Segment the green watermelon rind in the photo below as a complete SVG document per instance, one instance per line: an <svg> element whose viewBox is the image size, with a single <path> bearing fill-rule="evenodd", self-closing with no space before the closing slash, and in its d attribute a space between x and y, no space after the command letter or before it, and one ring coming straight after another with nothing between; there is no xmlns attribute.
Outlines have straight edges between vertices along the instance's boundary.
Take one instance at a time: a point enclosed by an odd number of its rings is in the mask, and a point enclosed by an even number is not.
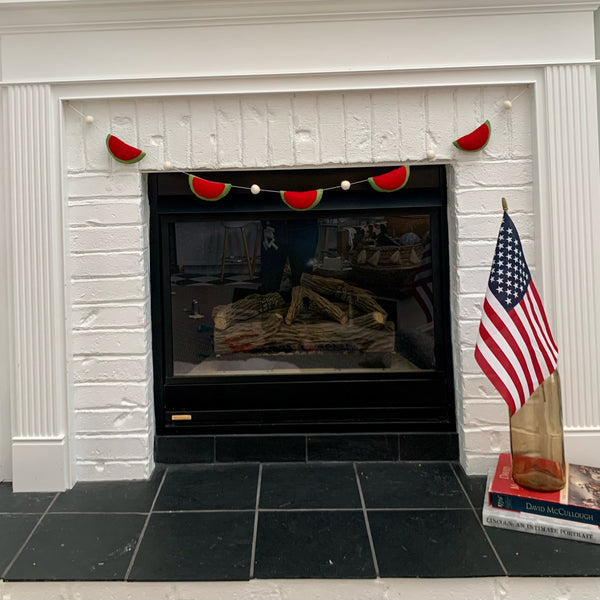
<svg viewBox="0 0 600 600"><path fill-rule="evenodd" d="M379 176L368 177L368 182L375 191L388 193L397 191L401 189L405 186L409 179L410 173L410 165L402 165L405 169L406 174L404 180L401 184L394 188L383 188L376 183L376 180ZM382 174L387 176L387 173ZM399 170L402 167L398 167Z"/></svg>
<svg viewBox="0 0 600 600"><path fill-rule="evenodd" d="M222 183L220 184L224 186L221 192L218 196L210 197L204 196L197 193L194 187L193 183L195 179L201 180L202 179L190 174L188 177L188 181L190 189L195 196L203 200L208 201L217 201L221 199L227 195L231 189L232 184L228 183ZM213 183L219 183L221 182L210 182Z"/></svg>
<svg viewBox="0 0 600 600"><path fill-rule="evenodd" d="M109 154L117 161L124 164L132 164L140 161L146 156L145 152L127 144L112 134L108 134L106 138L106 144ZM134 157L130 159L123 159L117 156L111 148L110 143L111 138L118 140L126 146L133 149L138 150L139 154Z"/></svg>
<svg viewBox="0 0 600 600"><path fill-rule="evenodd" d="M491 137L491 125L489 120L487 120L479 126L470 133L457 139L452 142L455 147L463 151L468 152L476 152L481 150L487 146ZM460 145L460 140L465 138L472 134L476 131L483 126L487 126L488 134L486 140L483 144L477 147L473 148L465 148Z"/></svg>
<svg viewBox="0 0 600 600"><path fill-rule="evenodd" d="M290 191L281 190L280 195L285 204L290 208L294 210L300 211L304 211L313 208L318 205L322 198L323 194L323 189L319 189L315 190L309 190L316 193L315 198L311 205L304 208L299 208L295 207L289 203L285 196ZM308 193L306 192L294 192L297 193Z"/></svg>

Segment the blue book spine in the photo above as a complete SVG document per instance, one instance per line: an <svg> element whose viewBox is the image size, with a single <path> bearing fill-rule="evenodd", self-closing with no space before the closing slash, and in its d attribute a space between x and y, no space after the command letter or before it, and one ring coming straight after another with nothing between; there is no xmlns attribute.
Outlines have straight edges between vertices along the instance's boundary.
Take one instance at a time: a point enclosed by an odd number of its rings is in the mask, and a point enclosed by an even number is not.
<svg viewBox="0 0 600 600"><path fill-rule="evenodd" d="M496 492L490 492L490 504L495 507L505 509L535 514L546 517L551 517L589 524L600 525L600 511L595 510L583 507L568 505L552 502L546 502L536 499L509 495Z"/></svg>

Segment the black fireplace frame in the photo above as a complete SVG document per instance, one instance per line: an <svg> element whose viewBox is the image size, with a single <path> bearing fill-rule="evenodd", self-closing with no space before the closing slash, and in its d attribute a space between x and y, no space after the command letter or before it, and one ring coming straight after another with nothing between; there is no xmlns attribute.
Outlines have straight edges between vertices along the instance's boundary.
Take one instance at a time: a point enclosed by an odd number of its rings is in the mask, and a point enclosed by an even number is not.
<svg viewBox="0 0 600 600"><path fill-rule="evenodd" d="M216 181L232 182L234 186L227 197L217 202L204 202L191 194L186 173L151 173L147 175L147 189L150 208L150 267L156 436L202 436L252 434L362 434L371 432L454 433L456 429L450 315L446 169L440 165L412 165L408 183L400 191L389 193L375 192L364 180L394 167L296 169L292 170L193 172L197 176ZM168 327L170 270L165 228L178 220L235 215L236 219L256 219L258 215L275 215L287 210L286 219L295 213L284 204L277 194L261 193L257 197L235 185L248 187L257 182L271 189L310 189L335 186L344 180L363 182L346 191L335 189L326 191L322 202L311 210L320 216L337 215L341 211L351 212L365 207L387 209L392 203L399 212L429 214L434 229L432 253L434 279L438 282L434 306L436 329L436 369L421 373L345 373L341 376L326 374L206 376L200 378L168 377L165 365L171 359L165 339L171 334ZM254 405L247 404L254 397Z"/></svg>

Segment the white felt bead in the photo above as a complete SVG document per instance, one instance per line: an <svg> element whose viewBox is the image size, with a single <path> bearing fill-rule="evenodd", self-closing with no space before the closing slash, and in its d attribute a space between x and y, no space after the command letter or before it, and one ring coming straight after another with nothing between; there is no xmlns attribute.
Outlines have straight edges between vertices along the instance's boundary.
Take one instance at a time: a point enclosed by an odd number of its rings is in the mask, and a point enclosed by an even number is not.
<svg viewBox="0 0 600 600"><path fill-rule="evenodd" d="M169 160L165 161L164 162L163 164L165 169L171 169L173 165L172 165L171 161L167 161Z"/></svg>
<svg viewBox="0 0 600 600"><path fill-rule="evenodd" d="M260 188L257 184L253 184L250 189L252 194L256 195L260 193Z"/></svg>
<svg viewBox="0 0 600 600"><path fill-rule="evenodd" d="M435 151L431 149L428 149L426 153L427 158L430 160L434 159L436 155L435 156Z"/></svg>
<svg viewBox="0 0 600 600"><path fill-rule="evenodd" d="M351 183L347 180L343 180L340 185L343 190L349 190L351 186Z"/></svg>
<svg viewBox="0 0 600 600"><path fill-rule="evenodd" d="M91 115L87 115L85 118L85 122L88 124L90 124L94 122L94 117Z"/></svg>
<svg viewBox="0 0 600 600"><path fill-rule="evenodd" d="M509 100L505 100L503 105L505 109L509 109L512 108L512 102Z"/></svg>

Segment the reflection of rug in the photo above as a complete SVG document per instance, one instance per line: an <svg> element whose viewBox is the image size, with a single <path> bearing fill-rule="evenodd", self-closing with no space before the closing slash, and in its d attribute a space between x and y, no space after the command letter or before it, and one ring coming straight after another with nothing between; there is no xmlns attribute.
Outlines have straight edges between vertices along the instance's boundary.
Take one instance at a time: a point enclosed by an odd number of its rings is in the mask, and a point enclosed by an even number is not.
<svg viewBox="0 0 600 600"><path fill-rule="evenodd" d="M306 373L328 373L344 371L361 372L372 372L377 369L359 364L357 355L332 353L325 355L317 353L298 353L286 355L250 355L242 354L219 357L209 357L199 364L184 362L176 362L174 366L174 375L180 376L223 375L244 373L245 374L256 374L275 373L284 374L301 372ZM412 372L420 370L403 357L394 354L390 368L399 372ZM390 371L381 367L381 371Z"/></svg>
<svg viewBox="0 0 600 600"><path fill-rule="evenodd" d="M417 329L397 329L396 336L397 350L403 354L406 358L422 369L435 369L434 343L433 331L421 331Z"/></svg>
<svg viewBox="0 0 600 600"><path fill-rule="evenodd" d="M212 334L213 323L211 313L215 305L231 303L239 284L220 285L200 284L196 283L185 285L175 284L171 286L171 314L173 339L173 360L196 364L213 353ZM197 300L197 315L193 315L192 301ZM257 283L251 284L256 289Z"/></svg>

